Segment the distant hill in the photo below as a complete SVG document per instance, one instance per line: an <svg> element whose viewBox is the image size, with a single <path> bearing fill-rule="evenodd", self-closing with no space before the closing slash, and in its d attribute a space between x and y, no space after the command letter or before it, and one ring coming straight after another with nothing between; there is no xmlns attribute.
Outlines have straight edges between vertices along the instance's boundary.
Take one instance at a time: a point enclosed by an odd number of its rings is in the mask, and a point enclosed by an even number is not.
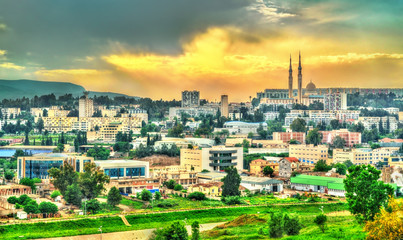
<svg viewBox="0 0 403 240"><path fill-rule="evenodd" d="M43 81L20 79L22 80L6 80L0 79L0 100L5 99L13 99L25 97L31 98L35 96L39 96L54 93L57 97L65 94L71 94L76 97L81 96L86 89L79 85L67 82L55 82ZM126 95L117 93L105 92L98 92L90 91L90 96L107 96L112 98L118 96L131 97Z"/></svg>

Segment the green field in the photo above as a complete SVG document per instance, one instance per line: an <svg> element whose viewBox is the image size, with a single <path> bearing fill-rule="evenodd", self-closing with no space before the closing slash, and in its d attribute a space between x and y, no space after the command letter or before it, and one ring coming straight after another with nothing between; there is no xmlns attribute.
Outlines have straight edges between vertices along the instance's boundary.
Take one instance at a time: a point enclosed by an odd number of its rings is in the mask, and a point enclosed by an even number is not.
<svg viewBox="0 0 403 240"><path fill-rule="evenodd" d="M184 220L189 224L196 220L200 223L225 222L230 221L244 214L256 214L265 219L269 218L271 212L275 211L286 212L290 214L298 214L306 228L302 229L300 237L306 236L298 239L314 239L314 238L307 238L311 233L313 237L318 233L319 229L312 223L314 216L320 213L319 205L308 204L306 205L288 205L286 206L276 205L256 207L244 207L224 208L200 210L192 210L180 212L128 215L126 217L128 221L132 226L125 226L119 217L101 217L97 219L84 219L46 223L22 224L14 225L0 226L0 239L27 239L92 234L98 233L98 229L101 225L104 233L111 232L134 230L164 227L175 221ZM354 222L352 217L342 217L329 217L329 234L326 233L326 239L335 239L335 237L329 236L330 232L341 227L347 231L348 236L358 234L362 228ZM229 239L235 236L242 237L236 239L253 239L259 229L266 224L246 227L239 227L228 229L223 236L208 237L207 235L203 237L214 239ZM324 209L325 213L346 210L346 205L342 203L336 203L334 204L324 204Z"/></svg>

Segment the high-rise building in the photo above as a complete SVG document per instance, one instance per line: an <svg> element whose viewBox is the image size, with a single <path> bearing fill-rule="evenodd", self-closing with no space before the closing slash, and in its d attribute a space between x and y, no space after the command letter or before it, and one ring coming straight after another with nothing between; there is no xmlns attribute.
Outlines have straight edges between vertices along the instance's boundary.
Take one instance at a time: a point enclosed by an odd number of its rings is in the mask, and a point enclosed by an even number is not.
<svg viewBox="0 0 403 240"><path fill-rule="evenodd" d="M221 116L228 118L229 117L228 102L228 95L222 95L221 98Z"/></svg>
<svg viewBox="0 0 403 240"><path fill-rule="evenodd" d="M182 91L182 102L181 106L184 107L196 107L200 105L200 92L198 91Z"/></svg>
<svg viewBox="0 0 403 240"><path fill-rule="evenodd" d="M80 97L79 102L79 116L80 118L85 117L92 117L93 113L94 113L93 100L88 97L88 92L84 92L84 96Z"/></svg>
<svg viewBox="0 0 403 240"><path fill-rule="evenodd" d="M292 69L291 56L290 54L290 58L289 73L289 91L288 96L289 98L293 98L293 82Z"/></svg>
<svg viewBox="0 0 403 240"><path fill-rule="evenodd" d="M327 111L331 111L346 110L347 108L347 94L345 93L335 92L337 93L333 93L325 94L324 101L324 110Z"/></svg>
<svg viewBox="0 0 403 240"><path fill-rule="evenodd" d="M301 59L301 55L299 52L299 58L298 75L298 103L301 104L302 102L302 72Z"/></svg>

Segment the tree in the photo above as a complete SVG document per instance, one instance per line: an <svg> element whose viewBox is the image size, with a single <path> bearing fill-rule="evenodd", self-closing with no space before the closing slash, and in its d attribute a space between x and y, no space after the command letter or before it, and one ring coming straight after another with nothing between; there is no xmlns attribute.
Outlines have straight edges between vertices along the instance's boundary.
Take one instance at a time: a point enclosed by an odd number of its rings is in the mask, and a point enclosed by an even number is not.
<svg viewBox="0 0 403 240"><path fill-rule="evenodd" d="M188 233L185 227L181 222L177 221L178 222L175 222L170 226L165 229L164 234L164 239L169 240L187 240L188 238Z"/></svg>
<svg viewBox="0 0 403 240"><path fill-rule="evenodd" d="M290 128L291 128L293 132L305 132L306 130L306 124L305 120L300 118L297 118L291 123Z"/></svg>
<svg viewBox="0 0 403 240"><path fill-rule="evenodd" d="M194 221L191 226L192 233L191 238L191 240L198 240L202 239L200 238L200 234L199 227L200 229L199 223L198 221Z"/></svg>
<svg viewBox="0 0 403 240"><path fill-rule="evenodd" d="M299 142L295 139L290 139L290 141L288 143L292 145L295 144L299 144Z"/></svg>
<svg viewBox="0 0 403 240"><path fill-rule="evenodd" d="M388 208L382 207L379 213L376 214L373 221L368 221L365 225L364 230L368 232L367 239L373 240L394 239L402 239L403 235L403 220L400 215L403 210L403 205L397 202L397 199L391 198L388 203Z"/></svg>
<svg viewBox="0 0 403 240"><path fill-rule="evenodd" d="M51 195L49 196L54 199L59 196L61 195L60 191L56 190L54 191L53 191Z"/></svg>
<svg viewBox="0 0 403 240"><path fill-rule="evenodd" d="M330 121L330 125L333 130L341 129L340 128L340 124L339 120L335 119L334 119Z"/></svg>
<svg viewBox="0 0 403 240"><path fill-rule="evenodd" d="M42 132L44 128L44 122L42 118L39 118L39 119L36 124L36 128L38 129L39 133L43 133Z"/></svg>
<svg viewBox="0 0 403 240"><path fill-rule="evenodd" d="M380 178L381 171L370 165L353 165L348 169L349 173L344 181L346 193L346 198L350 212L355 215L358 220L365 220L363 221L373 220L374 216L379 212L381 206L386 206L387 201L389 196L393 195L394 191L392 186L377 180Z"/></svg>
<svg viewBox="0 0 403 240"><path fill-rule="evenodd" d="M319 160L315 165L314 171L317 172L326 172L330 170L331 170L332 167L328 165L327 164L325 160Z"/></svg>
<svg viewBox="0 0 403 240"><path fill-rule="evenodd" d="M263 170L263 174L266 176L268 176L272 177L274 172L273 168L272 168L269 166L265 166Z"/></svg>
<svg viewBox="0 0 403 240"><path fill-rule="evenodd" d="M30 145L29 138L29 133L27 130L25 133L24 145Z"/></svg>
<svg viewBox="0 0 403 240"><path fill-rule="evenodd" d="M230 196L238 196L240 195L239 188L241 180L241 178L237 171L237 169L233 167L231 167L224 170L227 174L222 180L223 184L224 182L222 189L222 195L223 197Z"/></svg>
<svg viewBox="0 0 403 240"><path fill-rule="evenodd" d="M336 168L336 173L337 173L341 175L346 175L347 170L347 166L345 164L341 163L338 163L336 164L332 167Z"/></svg>
<svg viewBox="0 0 403 240"><path fill-rule="evenodd" d="M78 183L80 187L84 197L91 199L95 198L105 189L104 185L110 181L109 176L105 175L104 174L103 169L102 171L98 165L97 167L95 163L86 163L84 166L84 172L79 175Z"/></svg>
<svg viewBox="0 0 403 240"><path fill-rule="evenodd" d="M95 160L107 160L109 158L110 154L110 150L103 147L98 147L96 144L95 146L87 151L87 156L90 157L94 157Z"/></svg>
<svg viewBox="0 0 403 240"><path fill-rule="evenodd" d="M58 206L51 202L41 202L39 205L39 211L42 213L49 213L56 214L58 211Z"/></svg>
<svg viewBox="0 0 403 240"><path fill-rule="evenodd" d="M28 203L28 204L24 206L24 211L29 214L34 213L32 214L36 214L40 212L39 210L38 203L37 205L36 201L33 200Z"/></svg>
<svg viewBox="0 0 403 240"><path fill-rule="evenodd" d="M40 183L41 181L40 179L36 178L32 179L28 178L22 178L20 181L20 183L21 185L30 186L32 190L33 191L37 190L36 189L35 183Z"/></svg>
<svg viewBox="0 0 403 240"><path fill-rule="evenodd" d="M183 132L183 125L181 124L179 124L173 127L173 128L168 130L168 136L171 137L180 137L180 136Z"/></svg>
<svg viewBox="0 0 403 240"><path fill-rule="evenodd" d="M71 204L76 206L81 207L82 201L82 194L80 189L77 183L75 183L71 185L67 187L67 188L64 195L63 194L65 201L69 204Z"/></svg>
<svg viewBox="0 0 403 240"><path fill-rule="evenodd" d="M69 186L75 183L78 179L78 175L73 166L71 165L66 161L60 166L59 170L58 168L52 168L48 171L50 178L51 176L51 181L55 187L59 190L62 195L64 196L68 186Z"/></svg>
<svg viewBox="0 0 403 240"><path fill-rule="evenodd" d="M152 200L152 196L151 192L146 189L143 189L140 196L141 196L141 200L145 201L149 201Z"/></svg>
<svg viewBox="0 0 403 240"><path fill-rule="evenodd" d="M156 193L155 191L154 198L156 201L160 200L162 196L160 192L158 190Z"/></svg>
<svg viewBox="0 0 403 240"><path fill-rule="evenodd" d="M108 204L115 206L119 204L122 199L122 197L119 190L115 187L113 187L109 190L108 194L107 199Z"/></svg>
<svg viewBox="0 0 403 240"><path fill-rule="evenodd" d="M315 146L319 145L321 143L322 139L322 134L320 133L318 128L316 128L310 131L309 131L307 136L306 141L308 144L313 144Z"/></svg>
<svg viewBox="0 0 403 240"><path fill-rule="evenodd" d="M101 206L100 202L96 199L92 199L88 201L87 200L83 207L87 209L85 210L91 213L94 214L95 214L101 210Z"/></svg>
<svg viewBox="0 0 403 240"><path fill-rule="evenodd" d="M13 179L15 175L13 171L8 170L6 171L5 171L4 175L6 180L12 180Z"/></svg>
<svg viewBox="0 0 403 240"><path fill-rule="evenodd" d="M176 185L176 181L172 179L168 181L163 183L163 185L167 187L169 189L174 189L175 185Z"/></svg>
<svg viewBox="0 0 403 240"><path fill-rule="evenodd" d="M345 140L341 137L340 136L336 136L333 141L333 144L335 148L344 148L345 144Z"/></svg>
<svg viewBox="0 0 403 240"><path fill-rule="evenodd" d="M270 238L281 238L283 235L283 218L282 213L272 213L270 218L269 225L269 234Z"/></svg>
<svg viewBox="0 0 403 240"><path fill-rule="evenodd" d="M174 190L177 191L181 191L183 189L182 185L178 184L177 183L174 187Z"/></svg>
<svg viewBox="0 0 403 240"><path fill-rule="evenodd" d="M347 169L353 165L355 165L349 160L347 160L343 162L344 164L347 168Z"/></svg>
<svg viewBox="0 0 403 240"><path fill-rule="evenodd" d="M286 234L291 236L292 235L298 235L300 230L302 229L302 226L298 218L297 217L291 218L286 214L285 214L283 218L284 226L284 230Z"/></svg>
<svg viewBox="0 0 403 240"><path fill-rule="evenodd" d="M16 196L12 196L8 198L7 201L9 203L14 204L18 203L18 198Z"/></svg>
<svg viewBox="0 0 403 240"><path fill-rule="evenodd" d="M325 232L326 228L327 216L322 213L322 214L319 215L315 217L314 222L320 229L322 232L323 233Z"/></svg>

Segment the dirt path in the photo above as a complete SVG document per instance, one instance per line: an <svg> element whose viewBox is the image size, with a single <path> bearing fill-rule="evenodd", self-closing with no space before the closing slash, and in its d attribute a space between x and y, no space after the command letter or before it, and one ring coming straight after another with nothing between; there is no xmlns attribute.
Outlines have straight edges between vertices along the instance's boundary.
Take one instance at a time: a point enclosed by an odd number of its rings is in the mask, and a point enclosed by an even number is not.
<svg viewBox="0 0 403 240"><path fill-rule="evenodd" d="M133 209L126 205L121 204L117 204L119 205L115 205L126 212L129 212L133 210ZM96 198L99 202L106 203L107 201L107 199L101 198Z"/></svg>
<svg viewBox="0 0 403 240"><path fill-rule="evenodd" d="M117 239L122 240L147 240L155 229L145 229L143 230L139 230L120 232L106 233L102 234L102 240L113 240ZM93 234L91 235L87 235L75 236L65 237L53 238L39 239L42 240L100 240L101 238L101 234ZM200 232L210 230L217 226L226 223L224 222L217 222L219 223L214 223L200 224ZM191 226L186 224L186 228L190 236L191 232Z"/></svg>
<svg viewBox="0 0 403 240"><path fill-rule="evenodd" d="M350 211L344 210L345 211L340 211L330 212L325 215L329 216L349 216L351 215Z"/></svg>

